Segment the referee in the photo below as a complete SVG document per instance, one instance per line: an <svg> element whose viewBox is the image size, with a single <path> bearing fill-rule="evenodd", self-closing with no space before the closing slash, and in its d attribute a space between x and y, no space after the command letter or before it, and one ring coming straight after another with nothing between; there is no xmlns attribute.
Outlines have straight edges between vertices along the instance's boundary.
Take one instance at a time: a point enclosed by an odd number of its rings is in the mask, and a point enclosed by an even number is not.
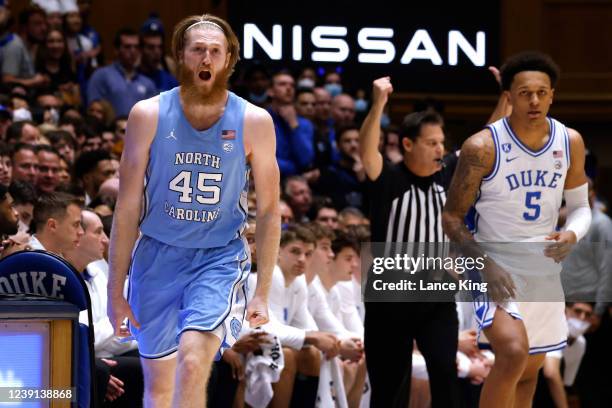
<svg viewBox="0 0 612 408"><path fill-rule="evenodd" d="M372 107L360 130L360 153L368 178L370 203L372 242L439 243L447 241L442 230L441 217L456 160L454 153L443 160L444 148L443 120L437 113L430 111L412 113L406 116L400 130L404 160L396 164L386 163L378 149L382 111L393 89L389 77L382 77L373 82ZM456 357L458 338L458 320L454 301L441 302L367 302L365 320L365 349L368 372L372 390L371 408L405 406L409 400L413 344L414 340L427 363L433 407L455 407L459 405L459 393L457 380Z"/></svg>

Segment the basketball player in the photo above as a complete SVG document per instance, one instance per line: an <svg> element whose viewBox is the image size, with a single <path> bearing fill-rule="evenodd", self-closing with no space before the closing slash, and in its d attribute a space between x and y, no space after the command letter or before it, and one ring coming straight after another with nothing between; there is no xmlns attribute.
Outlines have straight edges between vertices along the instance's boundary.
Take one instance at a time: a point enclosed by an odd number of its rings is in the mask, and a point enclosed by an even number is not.
<svg viewBox="0 0 612 408"><path fill-rule="evenodd" d="M246 228L249 170L253 172L257 198L258 279L255 294L246 311L247 319L253 328L268 322L267 301L271 275L276 259L280 234L279 197L279 170L274 158L275 138L272 120L267 112L247 102L227 90L227 81L239 57L239 43L230 26L222 19L209 15L185 17L176 27L173 36L173 51L180 68L180 86L153 98L139 102L130 113L120 171L120 188L110 247L109 317L118 335L128 335L128 328L121 325L127 317L129 328L138 341L145 379L145 407L206 407L205 389L213 359L219 350L230 347L238 337L245 312L246 290L243 284L249 274L250 260L248 245L242 234ZM129 305L121 293L128 268L130 273Z"/></svg>
<svg viewBox="0 0 612 408"><path fill-rule="evenodd" d="M553 268L569 253L570 247L585 235L590 223L586 177L584 172L585 150L581 135L576 131L547 116L553 98L555 85L559 74L557 65L547 56L534 51L512 56L501 69L502 90L513 110L509 116L491 124L465 141L443 213L444 230L451 239L478 256L484 255L474 242L488 242L553 241L543 251ZM489 257L482 275L489 284L489 298L477 314L480 325L495 354L495 363L483 386L480 407L527 407L531 405L537 379L537 373L544 361L545 352L565 347L567 333L563 303L515 302L521 291L529 291L529 285L520 288L509 272ZM559 208L564 197L569 210L568 223L563 231L555 231ZM476 232L474 236L465 228L464 217L473 204L476 211ZM559 275L546 275L546 271L535 271L543 274L552 287L560 283Z"/></svg>

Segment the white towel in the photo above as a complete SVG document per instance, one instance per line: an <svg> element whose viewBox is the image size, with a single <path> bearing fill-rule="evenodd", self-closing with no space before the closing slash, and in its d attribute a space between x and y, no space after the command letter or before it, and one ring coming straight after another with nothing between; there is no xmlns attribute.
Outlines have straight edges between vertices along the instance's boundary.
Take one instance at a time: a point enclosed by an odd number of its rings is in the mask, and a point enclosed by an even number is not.
<svg viewBox="0 0 612 408"><path fill-rule="evenodd" d="M254 408L266 407L272 399L273 395L272 383L277 382L284 367L284 358L281 344L277 336L269 333L266 337L268 344L262 344L261 353L251 353L247 354L245 371L246 383L245 402Z"/></svg>
<svg viewBox="0 0 612 408"><path fill-rule="evenodd" d="M322 355L319 378L317 398L315 407L320 408L348 408L345 389L343 383L343 375L339 359L336 357L329 360Z"/></svg>

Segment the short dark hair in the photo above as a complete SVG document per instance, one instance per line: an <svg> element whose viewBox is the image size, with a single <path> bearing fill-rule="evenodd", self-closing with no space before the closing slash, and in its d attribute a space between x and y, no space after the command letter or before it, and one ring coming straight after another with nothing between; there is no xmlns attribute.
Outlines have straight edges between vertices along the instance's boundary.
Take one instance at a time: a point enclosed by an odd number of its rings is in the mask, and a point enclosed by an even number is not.
<svg viewBox="0 0 612 408"><path fill-rule="evenodd" d="M99 162L106 160L112 160L109 152L105 150L95 150L83 153L76 159L74 167L75 179L81 179L85 175L92 171L97 167Z"/></svg>
<svg viewBox="0 0 612 408"><path fill-rule="evenodd" d="M360 247L359 243L355 238L355 237L346 233L339 231L336 236L336 238L332 242L332 249L334 254L338 254L341 250L347 247L352 249L358 254L360 254Z"/></svg>
<svg viewBox="0 0 612 408"><path fill-rule="evenodd" d="M428 124L444 126L444 121L440 114L432 110L426 110L424 111L414 112L405 116L399 129L400 139L400 146L402 146L402 140L406 137L414 141L418 138L421 132L423 125Z"/></svg>
<svg viewBox="0 0 612 408"><path fill-rule="evenodd" d="M356 124L355 123L351 123L345 125L338 128L335 133L336 135L337 142L339 142L345 132L353 130L360 131L360 127Z"/></svg>
<svg viewBox="0 0 612 408"><path fill-rule="evenodd" d="M54 154L58 156L58 158L61 157L60 153L54 148L52 146L48 145L36 145L35 148L35 150L37 154L42 151Z"/></svg>
<svg viewBox="0 0 612 408"><path fill-rule="evenodd" d="M140 42L140 38L138 32L137 32L133 29L128 27L124 27L116 32L115 34L114 41L114 48L119 49L121 45L121 37L124 36L134 36L139 38L139 42Z"/></svg>
<svg viewBox="0 0 612 408"><path fill-rule="evenodd" d="M551 57L546 54L536 51L526 51L512 56L504 63L500 69L502 90L509 90L516 74L526 71L536 71L545 73L549 76L551 84L551 88L555 88L560 74L560 67L555 63Z"/></svg>
<svg viewBox="0 0 612 408"><path fill-rule="evenodd" d="M316 216L320 210L324 208L328 208L335 209L335 207L331 198L327 196L315 196L312 201L312 205L313 213Z"/></svg>
<svg viewBox="0 0 612 408"><path fill-rule="evenodd" d="M281 235L280 246L283 247L293 242L297 241L301 241L305 243L316 244L316 239L312 232L307 228L302 225L293 225L282 231Z"/></svg>
<svg viewBox="0 0 612 408"><path fill-rule="evenodd" d="M33 121L27 120L14 122L6 129L6 135L5 139L7 143L11 143L13 141L19 141L22 135L23 127L26 125L30 125L36 127L37 125Z"/></svg>
<svg viewBox="0 0 612 408"><path fill-rule="evenodd" d="M37 196L36 189L30 182L16 180L11 183L9 187L9 191L14 200L15 204L19 205L26 204L36 204Z"/></svg>
<svg viewBox="0 0 612 408"><path fill-rule="evenodd" d="M36 5L30 5L19 13L18 20L20 26L26 26L29 22L30 18L34 15L39 14L43 16L46 20L46 13L40 6Z"/></svg>
<svg viewBox="0 0 612 408"><path fill-rule="evenodd" d="M19 142L14 145L12 151L12 156L13 160L16 153L22 150L28 150L36 154L36 146L35 146L31 144Z"/></svg>
<svg viewBox="0 0 612 408"><path fill-rule="evenodd" d="M12 151L10 147L6 144L4 142L0 141L0 157L12 157Z"/></svg>
<svg viewBox="0 0 612 408"><path fill-rule="evenodd" d="M55 130L46 133L46 136L49 140L53 146L63 141L64 142L69 145L74 149L76 149L76 143L71 133L67 131L63 130Z"/></svg>
<svg viewBox="0 0 612 408"><path fill-rule="evenodd" d="M83 200L70 194L59 192L47 194L41 195L37 200L34 206L32 225L34 232L38 231L50 218L62 219L65 217L67 209L70 205L75 205L82 209L83 204Z"/></svg>

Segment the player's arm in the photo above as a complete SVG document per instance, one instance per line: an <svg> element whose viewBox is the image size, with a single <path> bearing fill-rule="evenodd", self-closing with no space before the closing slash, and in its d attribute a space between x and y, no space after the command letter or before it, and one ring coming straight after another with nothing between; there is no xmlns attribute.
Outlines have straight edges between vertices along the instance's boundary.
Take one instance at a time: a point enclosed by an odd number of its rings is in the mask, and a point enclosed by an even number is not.
<svg viewBox="0 0 612 408"><path fill-rule="evenodd" d="M275 159L276 141L274 127L271 117L265 110L249 104L247 108L244 127L246 155L251 165L257 198L257 207L256 220L257 228L256 233L258 272L257 284L254 296L249 304L246 317L254 328L268 321L268 296L270 288L273 269L277 259L280 239L280 229L279 192L280 177L278 165Z"/></svg>
<svg viewBox="0 0 612 408"><path fill-rule="evenodd" d="M453 176L442 216L442 222L444 231L453 242L464 244L474 242L473 237L465 225L465 216L476 199L481 182L492 170L495 162L495 146L489 129L485 129L471 136L463 143L455 172Z"/></svg>
<svg viewBox="0 0 612 408"><path fill-rule="evenodd" d="M586 235L589 229L592 214L588 200L588 185L586 175L584 170L585 160L585 148L583 140L580 134L576 131L568 128L570 155L570 165L568 169L565 182L563 195L566 203L567 213L567 219L563 231L557 231L550 234L546 239L556 241L556 242L545 249L545 255L552 258L557 262L561 261L568 255L571 250L571 245L574 244Z"/></svg>
<svg viewBox="0 0 612 408"><path fill-rule="evenodd" d="M380 139L381 129L380 123L384 108L393 89L390 81L390 77L384 77L375 80L373 83L372 106L361 127L360 132L360 156L367 175L370 180L376 180L382 171L383 165L383 158L378 149Z"/></svg>
<svg viewBox="0 0 612 408"><path fill-rule="evenodd" d="M138 223L141 215L141 211L145 172L148 162L150 146L156 132L159 101L157 97L137 103L133 108L128 119L125 143L120 165L120 186L113 221L109 252L108 310L110 319L115 329L115 333L120 335L119 330L124 318L128 317L132 323L136 324L123 294L124 285L130 262L131 254L138 235Z"/></svg>
<svg viewBox="0 0 612 408"><path fill-rule="evenodd" d="M475 201L483 178L487 176L493 169L495 161L495 147L490 130L484 129L467 139L462 146L461 153L451 184L442 216L442 222L444 231L451 241L458 243L465 254L474 258L484 256L483 252L478 248L472 235L465 224L465 216ZM504 271L487 258L486 269L482 271L489 285L489 293L495 301L499 301L514 295L514 285L508 273Z"/></svg>

